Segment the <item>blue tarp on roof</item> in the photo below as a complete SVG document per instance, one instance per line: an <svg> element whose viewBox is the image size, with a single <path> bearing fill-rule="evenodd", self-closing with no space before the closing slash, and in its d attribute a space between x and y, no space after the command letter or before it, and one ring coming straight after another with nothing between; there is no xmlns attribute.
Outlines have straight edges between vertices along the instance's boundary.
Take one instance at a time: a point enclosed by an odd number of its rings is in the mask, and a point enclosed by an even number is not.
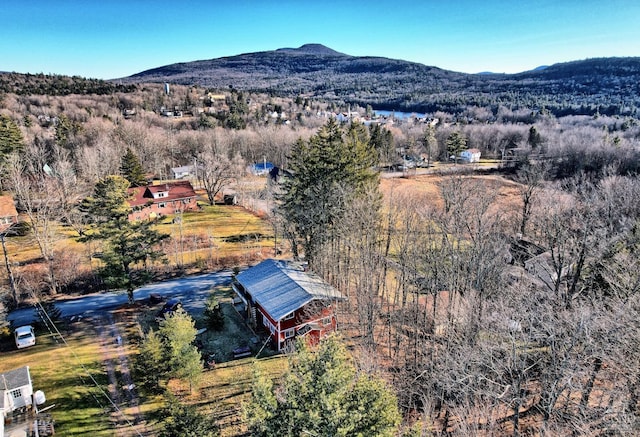
<svg viewBox="0 0 640 437"><path fill-rule="evenodd" d="M276 321L280 320L285 316L313 300L322 299L344 299L340 292L326 283L317 276L301 270L286 261L269 259L237 275L236 279L259 305Z"/></svg>
<svg viewBox="0 0 640 437"><path fill-rule="evenodd" d="M252 169L253 173L258 174L263 174L267 173L272 169L274 168L274 164L270 162L263 162L259 163L255 163L252 167Z"/></svg>

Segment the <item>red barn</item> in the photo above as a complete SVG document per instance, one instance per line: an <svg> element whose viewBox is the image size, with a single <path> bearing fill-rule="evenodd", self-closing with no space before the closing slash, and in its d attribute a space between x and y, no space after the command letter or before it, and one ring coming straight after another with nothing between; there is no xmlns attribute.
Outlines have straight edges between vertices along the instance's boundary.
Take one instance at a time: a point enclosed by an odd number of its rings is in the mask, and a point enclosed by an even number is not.
<svg viewBox="0 0 640 437"><path fill-rule="evenodd" d="M129 220L142 220L181 212L197 210L196 194L190 182L188 181L178 181L146 186L129 188L129 204L132 210L129 214Z"/></svg>
<svg viewBox="0 0 640 437"><path fill-rule="evenodd" d="M255 329L262 328L270 332L273 343L278 351L291 348L296 337L306 337L312 344L317 343L319 339L336 329L337 323L333 308L334 302L345 299L339 291L327 284L320 278L287 261L268 259L236 276L233 286L235 292L244 305L243 312Z"/></svg>

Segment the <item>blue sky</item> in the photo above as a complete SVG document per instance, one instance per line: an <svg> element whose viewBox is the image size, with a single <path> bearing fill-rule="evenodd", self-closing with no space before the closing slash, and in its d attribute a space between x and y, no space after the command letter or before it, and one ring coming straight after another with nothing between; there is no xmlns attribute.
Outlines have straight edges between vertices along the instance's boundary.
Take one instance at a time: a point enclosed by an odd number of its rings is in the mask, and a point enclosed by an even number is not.
<svg viewBox="0 0 640 437"><path fill-rule="evenodd" d="M319 1L291 0L270 1L224 0L193 1L137 0L0 0L0 71L63 74L107 79L127 76L147 69L178 62L184 62L301 45L307 43L321 43L335 50L352 55L382 56L412 61L456 71L475 73L485 71L514 73L553 63L605 56L640 56L640 2L636 0L530 1L473 0Z"/></svg>

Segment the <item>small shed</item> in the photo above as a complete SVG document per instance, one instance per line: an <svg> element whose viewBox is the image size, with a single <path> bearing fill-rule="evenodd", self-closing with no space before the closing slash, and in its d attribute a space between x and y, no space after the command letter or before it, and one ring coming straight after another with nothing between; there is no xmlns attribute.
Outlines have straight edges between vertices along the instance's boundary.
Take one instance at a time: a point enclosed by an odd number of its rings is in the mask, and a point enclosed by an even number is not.
<svg viewBox="0 0 640 437"><path fill-rule="evenodd" d="M475 149L469 149L465 150L460 153L460 158L465 162L472 163L476 163L480 161L481 153L482 152L478 149L473 148Z"/></svg>

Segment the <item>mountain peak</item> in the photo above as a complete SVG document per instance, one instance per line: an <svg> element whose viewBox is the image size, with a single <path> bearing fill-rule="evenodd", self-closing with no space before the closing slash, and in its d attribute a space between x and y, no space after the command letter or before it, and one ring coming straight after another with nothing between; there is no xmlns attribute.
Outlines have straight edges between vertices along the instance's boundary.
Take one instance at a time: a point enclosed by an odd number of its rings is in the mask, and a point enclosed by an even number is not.
<svg viewBox="0 0 640 437"><path fill-rule="evenodd" d="M344 56L344 54L336 51L321 44L315 43L308 43L310 44L305 44L297 48L281 48L276 51L282 51L298 53L306 54L321 55Z"/></svg>

